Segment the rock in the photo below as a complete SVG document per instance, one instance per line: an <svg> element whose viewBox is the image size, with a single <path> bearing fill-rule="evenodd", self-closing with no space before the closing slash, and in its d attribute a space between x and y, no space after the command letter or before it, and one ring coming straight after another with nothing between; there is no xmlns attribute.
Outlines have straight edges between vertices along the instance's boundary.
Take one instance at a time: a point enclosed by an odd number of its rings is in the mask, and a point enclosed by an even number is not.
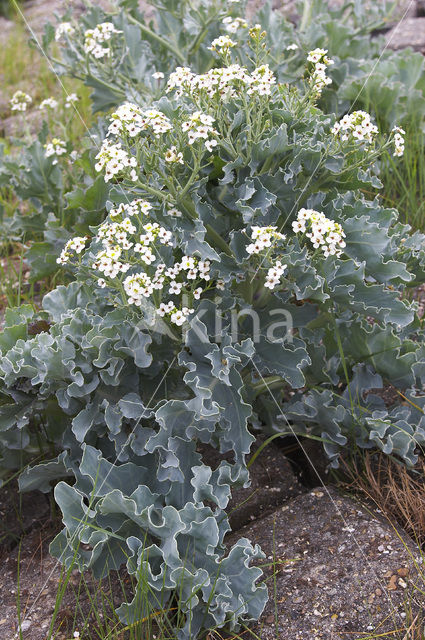
<svg viewBox="0 0 425 640"><path fill-rule="evenodd" d="M250 469L251 479L251 487L244 489L235 489L227 509L230 516L230 523L234 532L246 524L271 512L278 506L305 491L299 482L289 462L278 446L271 442L258 456ZM231 456L220 455L215 449L203 445L201 449L205 463L215 469L223 459L231 462ZM254 447L254 452L261 445L262 441L258 440Z"/></svg>
<svg viewBox="0 0 425 640"><path fill-rule="evenodd" d="M29 619L27 619L23 621L21 625L21 631L27 631L31 626L31 622L33 622Z"/></svg>
<svg viewBox="0 0 425 640"><path fill-rule="evenodd" d="M417 18L409 18L402 21L387 33L386 38L387 46L395 50L411 47L416 51L423 53L425 53L425 17L421 17Z"/></svg>
<svg viewBox="0 0 425 640"><path fill-rule="evenodd" d="M270 600L260 622L252 630L263 640L274 640L281 638L296 640L354 637L379 627L380 634L411 625L404 614L406 596L413 593L413 583L417 575L416 567L421 559L418 547L402 533L397 532L387 522L377 518L351 498L340 496L334 488L320 488L297 497L272 514L245 527L229 538L230 543L243 535L253 542L260 543L267 557L263 564L274 563L277 572L275 591L272 579L268 580ZM425 604L425 595L417 590L409 601L414 616ZM264 569L270 579L274 566ZM275 625L275 604L277 604L278 630Z"/></svg>
<svg viewBox="0 0 425 640"><path fill-rule="evenodd" d="M43 118L42 112L35 108L31 109L31 110L4 118L0 122L0 136L7 138L12 137L22 137L22 134L27 131L31 134L36 135L40 130Z"/></svg>

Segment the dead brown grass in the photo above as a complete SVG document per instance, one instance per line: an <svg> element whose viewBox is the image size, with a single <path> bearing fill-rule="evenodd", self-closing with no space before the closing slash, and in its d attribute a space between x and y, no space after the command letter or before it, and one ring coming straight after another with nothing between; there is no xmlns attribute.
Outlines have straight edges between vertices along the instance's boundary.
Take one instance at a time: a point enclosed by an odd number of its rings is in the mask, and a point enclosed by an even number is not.
<svg viewBox="0 0 425 640"><path fill-rule="evenodd" d="M414 469L410 470L385 454L365 452L361 464L355 462L349 465L345 464L345 470L350 480L349 485L352 489L359 490L374 502L377 506L390 521L396 521L421 547L425 547L425 461L420 461Z"/></svg>

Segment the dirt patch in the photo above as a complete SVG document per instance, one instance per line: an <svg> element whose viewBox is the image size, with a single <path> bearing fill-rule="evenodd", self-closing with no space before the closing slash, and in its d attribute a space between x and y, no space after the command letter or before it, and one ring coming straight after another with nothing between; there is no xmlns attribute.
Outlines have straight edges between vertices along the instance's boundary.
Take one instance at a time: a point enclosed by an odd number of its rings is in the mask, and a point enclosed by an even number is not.
<svg viewBox="0 0 425 640"><path fill-rule="evenodd" d="M261 621L252 629L263 640L288 640L360 638L375 633L392 638L395 629L407 629L411 621L408 615L420 616L425 607L424 576L420 570L422 560L418 547L406 536L351 498L340 495L335 489L320 487L291 501L274 513L249 525L230 538L230 542L243 535L255 542L260 543L266 555L266 573L271 597Z"/></svg>

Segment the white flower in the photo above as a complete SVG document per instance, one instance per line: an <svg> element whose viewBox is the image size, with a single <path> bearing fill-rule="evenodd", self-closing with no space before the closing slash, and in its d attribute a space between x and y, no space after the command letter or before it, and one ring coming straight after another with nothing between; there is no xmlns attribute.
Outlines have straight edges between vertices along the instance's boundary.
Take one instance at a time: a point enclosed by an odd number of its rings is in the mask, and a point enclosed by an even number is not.
<svg viewBox="0 0 425 640"><path fill-rule="evenodd" d="M161 317L165 317L165 315L169 315L173 312L176 307L172 301L167 302L169 303L160 303L160 306L158 310L157 309L157 314L161 316Z"/></svg>
<svg viewBox="0 0 425 640"><path fill-rule="evenodd" d="M394 147L393 155L396 157L400 157L404 155L405 143L404 135L407 133L400 127L396 126L391 130L394 135L393 139Z"/></svg>
<svg viewBox="0 0 425 640"><path fill-rule="evenodd" d="M183 256L181 263L180 262L181 269L185 270L189 270L194 268L195 266L195 260L193 257L189 256Z"/></svg>
<svg viewBox="0 0 425 640"><path fill-rule="evenodd" d="M288 45L286 48L287 51L296 50L299 48L297 44L295 43L291 43L293 44Z"/></svg>
<svg viewBox="0 0 425 640"><path fill-rule="evenodd" d="M79 100L79 98L76 93L72 93L68 95L67 96L65 102L65 108L68 109L75 103Z"/></svg>
<svg viewBox="0 0 425 640"><path fill-rule="evenodd" d="M346 114L340 121L335 123L331 131L339 140L344 142L348 141L367 144L368 145L372 144L378 132L378 128L371 122L371 117L367 112L359 110L354 112L351 114Z"/></svg>
<svg viewBox="0 0 425 640"><path fill-rule="evenodd" d="M57 41L61 40L64 35L71 36L75 31L75 29L70 22L62 22L57 25L55 32L55 40Z"/></svg>
<svg viewBox="0 0 425 640"><path fill-rule="evenodd" d="M111 48L102 46L105 42L110 40L114 34L122 33L121 31L117 30L111 22L105 22L99 24L93 29L86 30L84 35L85 39L84 44L84 49L85 53L93 55L97 59L110 56L111 54Z"/></svg>
<svg viewBox="0 0 425 640"><path fill-rule="evenodd" d="M50 143L44 144L45 152L45 157L47 158L53 156L59 157L66 153L67 149L66 148L66 143L62 140L57 138L53 138ZM53 159L53 164L57 163L57 159Z"/></svg>
<svg viewBox="0 0 425 640"><path fill-rule="evenodd" d="M218 143L217 140L213 139L205 141L205 145L206 149L210 152L212 152L213 148L217 146Z"/></svg>
<svg viewBox="0 0 425 640"><path fill-rule="evenodd" d="M193 291L193 295L195 300L199 300L203 290L202 289L200 286Z"/></svg>
<svg viewBox="0 0 425 640"><path fill-rule="evenodd" d="M225 290L225 284L223 280L219 279L216 282L216 288L219 290Z"/></svg>
<svg viewBox="0 0 425 640"><path fill-rule="evenodd" d="M133 275L127 276L123 283L124 290L128 297L129 304L133 304L140 307L144 297L148 299L154 290L150 277L145 272Z"/></svg>
<svg viewBox="0 0 425 640"><path fill-rule="evenodd" d="M213 128L212 123L216 120L211 116L196 110L188 120L182 123L182 131L188 133L188 141L190 146L198 140L204 140L205 147L211 152L212 148L217 145L217 141L212 136L218 135L218 132Z"/></svg>
<svg viewBox="0 0 425 640"><path fill-rule="evenodd" d="M272 86L276 84L276 79L273 73L270 69L268 63L255 69L251 75L249 88L247 92L250 95L256 94L263 95L271 95Z"/></svg>
<svg viewBox="0 0 425 640"><path fill-rule="evenodd" d="M314 50L309 52L308 57L307 55L307 60L315 64L321 62L327 66L335 63L327 56L328 50L317 48Z"/></svg>
<svg viewBox="0 0 425 640"><path fill-rule="evenodd" d="M172 208L168 208L167 212L170 216L179 218L182 217L182 213L176 208L174 207L170 207Z"/></svg>
<svg viewBox="0 0 425 640"><path fill-rule="evenodd" d="M164 157L165 161L171 163L177 163L184 164L183 156L182 152L177 152L177 148L173 145L171 148L167 150Z"/></svg>
<svg viewBox="0 0 425 640"><path fill-rule="evenodd" d="M153 131L156 138L173 128L167 116L161 112L155 109L151 109L144 111L137 105L133 103L127 102L118 107L116 111L112 114L110 119L111 123L108 128L108 134L118 135L126 133L131 137L134 137L143 131Z"/></svg>
<svg viewBox="0 0 425 640"><path fill-rule="evenodd" d="M326 76L326 71L327 67L334 64L334 61L327 56L328 50L317 48L309 53L306 60L313 63L314 67L311 76L311 80L312 86L317 95L320 95L324 87L332 83L332 79Z"/></svg>
<svg viewBox="0 0 425 640"><path fill-rule="evenodd" d="M40 110L47 109L55 109L59 106L57 100L52 97L49 98L45 99L40 103L39 108Z"/></svg>
<svg viewBox="0 0 425 640"><path fill-rule="evenodd" d="M180 294L182 289L183 285L182 283L179 283L174 280L173 279L170 283L169 292L170 294L174 294L176 295Z"/></svg>
<svg viewBox="0 0 425 640"><path fill-rule="evenodd" d="M154 79L163 79L164 77L164 73L159 71L157 71L153 73L152 76Z"/></svg>
<svg viewBox="0 0 425 640"><path fill-rule="evenodd" d="M184 310L175 310L171 315L171 322L177 325L178 326L180 326L185 322L186 318L186 314L182 311Z"/></svg>
<svg viewBox="0 0 425 640"><path fill-rule="evenodd" d="M152 209L152 205L148 202L139 198L134 200L129 203L122 203L115 208L112 208L109 213L112 218L114 218L122 216L127 215L131 217L139 214L144 215L148 215L148 212Z"/></svg>
<svg viewBox="0 0 425 640"><path fill-rule="evenodd" d="M246 69L236 63L224 68L214 68L203 74L194 75L188 67L178 67L175 72L171 74L167 84L167 92L174 90L176 98L184 94L196 97L206 95L211 98L215 97L223 101L236 97L240 94L246 95L247 91L251 95L259 94L264 95L270 95L272 86L277 82L274 75L266 64L255 69L251 76Z"/></svg>
<svg viewBox="0 0 425 640"><path fill-rule="evenodd" d="M247 254L260 254L265 249L271 247L272 243L280 240L284 240L286 236L281 233L276 231L277 227L274 226L264 227L253 226L251 230L251 239L255 241L246 247Z"/></svg>
<svg viewBox="0 0 425 640"><path fill-rule="evenodd" d="M233 47L237 46L237 43L233 41L230 37L226 35L222 35L212 41L211 46L207 48L220 54L224 54L228 52Z"/></svg>
<svg viewBox="0 0 425 640"><path fill-rule="evenodd" d="M225 26L226 31L229 33L235 33L241 28L247 28L248 24L245 20L239 17L234 18L230 16L224 18L222 22Z"/></svg>
<svg viewBox="0 0 425 640"><path fill-rule="evenodd" d="M84 250L87 239L86 237L74 237L67 242L64 247L59 257L56 261L59 264L63 264L67 263L74 253L79 254Z"/></svg>
<svg viewBox="0 0 425 640"><path fill-rule="evenodd" d="M102 143L101 149L96 157L97 162L94 169L99 172L105 169L105 183L116 177L121 177L127 169L133 168L137 166L136 158L131 156L121 147L121 143L113 144L107 139ZM131 180L138 176L134 172L129 171Z"/></svg>
<svg viewBox="0 0 425 640"><path fill-rule="evenodd" d="M27 94L19 90L14 93L14 94L10 100L11 111L26 111L28 105L32 104L32 97Z"/></svg>
<svg viewBox="0 0 425 640"><path fill-rule="evenodd" d="M340 224L326 217L324 213L309 209L303 209L298 212L297 221L292 223L293 230L297 233L306 233L306 237L310 240L315 249L321 248L325 257L332 255L341 256L342 250L346 245L344 240L345 234Z"/></svg>

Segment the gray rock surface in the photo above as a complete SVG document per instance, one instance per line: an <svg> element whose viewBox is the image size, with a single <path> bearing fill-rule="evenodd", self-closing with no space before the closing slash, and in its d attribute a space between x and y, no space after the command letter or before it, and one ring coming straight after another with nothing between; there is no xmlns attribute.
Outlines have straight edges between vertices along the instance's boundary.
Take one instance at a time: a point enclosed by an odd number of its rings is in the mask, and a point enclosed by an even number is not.
<svg viewBox="0 0 425 640"><path fill-rule="evenodd" d="M323 640L357 639L373 632L385 635L396 629L407 629L412 621L406 613L410 607L414 615L425 607L425 575L419 575L413 563L421 561L418 548L408 539L384 521L349 497L341 497L334 488L319 488L297 497L274 513L245 527L230 538L240 538L242 534L254 542L260 543L267 556L263 563L275 565L265 569L271 598L261 621L253 630L261 640ZM276 570L276 587L274 590L273 571ZM275 623L275 609L277 613L277 629Z"/></svg>
<svg viewBox="0 0 425 640"><path fill-rule="evenodd" d="M386 36L386 42L388 47L395 50L411 47L415 50L425 54L425 17L417 17L415 18L409 18L404 20L388 32Z"/></svg>

